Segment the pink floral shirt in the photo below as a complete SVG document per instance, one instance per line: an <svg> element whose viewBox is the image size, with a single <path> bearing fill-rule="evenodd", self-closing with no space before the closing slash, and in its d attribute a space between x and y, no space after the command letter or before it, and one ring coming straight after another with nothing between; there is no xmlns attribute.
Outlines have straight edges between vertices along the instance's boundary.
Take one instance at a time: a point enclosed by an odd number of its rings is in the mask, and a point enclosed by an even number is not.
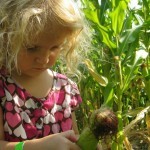
<svg viewBox="0 0 150 150"><path fill-rule="evenodd" d="M20 141L27 140L44 137L48 135L72 129L72 122L71 113L79 104L82 101L80 95L79 91L76 84L65 76L61 74L54 72L54 78L52 90L50 92L45 98L37 98L31 95L24 89L15 83L10 76L6 74L1 71L0 74L0 105L2 108L4 116L4 123L5 141Z"/></svg>

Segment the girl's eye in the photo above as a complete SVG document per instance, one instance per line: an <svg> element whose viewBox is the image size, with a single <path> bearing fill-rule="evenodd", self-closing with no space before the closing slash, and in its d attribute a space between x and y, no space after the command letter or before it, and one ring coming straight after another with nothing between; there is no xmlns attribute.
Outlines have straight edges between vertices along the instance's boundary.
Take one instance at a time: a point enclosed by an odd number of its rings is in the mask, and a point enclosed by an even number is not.
<svg viewBox="0 0 150 150"><path fill-rule="evenodd" d="M38 50L38 47L34 46L32 47L27 47L26 49L29 51L33 52Z"/></svg>
<svg viewBox="0 0 150 150"><path fill-rule="evenodd" d="M61 46L55 46L51 48L50 51L55 51L61 48L59 47Z"/></svg>

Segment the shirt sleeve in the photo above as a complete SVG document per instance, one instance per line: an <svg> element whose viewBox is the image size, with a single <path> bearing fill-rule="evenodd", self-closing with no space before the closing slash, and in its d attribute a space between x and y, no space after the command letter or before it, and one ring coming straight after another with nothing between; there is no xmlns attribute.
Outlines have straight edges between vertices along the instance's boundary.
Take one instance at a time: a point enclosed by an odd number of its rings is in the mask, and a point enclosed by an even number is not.
<svg viewBox="0 0 150 150"><path fill-rule="evenodd" d="M77 107L78 109L79 104L83 101L82 100L77 84L75 82L71 81L71 88L72 86L71 91L71 99L70 103L72 111L74 111Z"/></svg>

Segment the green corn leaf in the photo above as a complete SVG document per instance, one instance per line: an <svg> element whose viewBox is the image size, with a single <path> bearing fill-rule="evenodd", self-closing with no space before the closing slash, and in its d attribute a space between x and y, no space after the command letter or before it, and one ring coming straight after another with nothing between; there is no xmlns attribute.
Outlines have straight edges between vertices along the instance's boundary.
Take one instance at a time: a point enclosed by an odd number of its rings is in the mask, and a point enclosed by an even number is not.
<svg viewBox="0 0 150 150"><path fill-rule="evenodd" d="M122 29L122 28L124 21L125 15L125 11L127 8L127 2L123 1L120 1L118 5L114 11L110 14L112 21L112 28L116 36L117 35L118 35Z"/></svg>
<svg viewBox="0 0 150 150"><path fill-rule="evenodd" d="M114 106L113 105L114 89L113 90L114 85L112 83L108 83L108 84L105 89L104 92L104 100L105 100L104 104L110 107Z"/></svg>
<svg viewBox="0 0 150 150"><path fill-rule="evenodd" d="M99 20L97 14L97 10L96 9L92 10L90 9L84 9L84 12L87 18L92 22L96 24L99 24Z"/></svg>
<svg viewBox="0 0 150 150"><path fill-rule="evenodd" d="M98 143L98 139L96 139L96 138L93 134L90 128L85 128L82 132L78 141L77 140L77 145L79 145L82 150L96 150L97 145Z"/></svg>
<svg viewBox="0 0 150 150"><path fill-rule="evenodd" d="M101 1L101 5L98 7L100 7L99 12L98 14L99 18L101 24L104 25L105 23L106 18L105 17L105 13L109 7L109 5L108 1Z"/></svg>
<svg viewBox="0 0 150 150"><path fill-rule="evenodd" d="M98 28L102 36L102 41L111 49L115 49L116 48L116 44L110 40L109 33L108 29L105 27L99 24Z"/></svg>
<svg viewBox="0 0 150 150"><path fill-rule="evenodd" d="M135 41L138 37L141 29L143 25L138 25L140 26L137 26L132 29L126 30L123 34L120 40L120 44L119 48L120 50L119 49L120 54L125 51L125 49L129 43L131 43Z"/></svg>
<svg viewBox="0 0 150 150"><path fill-rule="evenodd" d="M93 26L96 26L99 31L100 35L101 33L102 42L103 42L111 49L116 48L116 44L111 41L109 36L109 32L107 28L101 25L98 18L97 10L95 8L94 10L88 9L84 9L84 12L87 18L94 24L96 24Z"/></svg>
<svg viewBox="0 0 150 150"><path fill-rule="evenodd" d="M93 23L91 24L95 24L93 26L97 27L98 31L99 30L102 40L102 42L103 42L111 49L112 49L116 48L116 44L111 41L109 36L109 32L108 29L100 24L98 13L98 9L95 7L93 3L89 1L90 2L86 2L86 4L87 8L83 9L84 13L87 18L88 19Z"/></svg>
<svg viewBox="0 0 150 150"><path fill-rule="evenodd" d="M148 54L149 53L144 50L139 50L137 51L136 51L134 60L132 64L128 66L129 67L125 70L127 70L125 75L125 79L124 86L123 90L125 90L128 86L131 80L135 77L134 73L137 69L138 71L138 66L142 63L141 60L146 59L148 55Z"/></svg>

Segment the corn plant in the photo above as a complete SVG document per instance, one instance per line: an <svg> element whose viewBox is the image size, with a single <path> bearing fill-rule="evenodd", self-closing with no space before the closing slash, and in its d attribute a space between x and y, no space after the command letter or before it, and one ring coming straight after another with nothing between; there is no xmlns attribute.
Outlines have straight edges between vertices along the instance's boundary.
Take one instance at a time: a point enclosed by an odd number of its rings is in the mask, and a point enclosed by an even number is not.
<svg viewBox="0 0 150 150"><path fill-rule="evenodd" d="M83 119L79 124L80 129L88 123L88 119L93 110L98 108L102 105L106 105L112 108L117 113L119 121L117 139L116 141L111 143L111 149L114 150L133 149L133 145L130 142L131 132L126 132L133 128L141 131L140 133L146 133L147 137L146 139L149 143L149 125L150 119L149 115L150 97L150 61L149 56L150 46L150 16L149 18L150 10L150 0L137 1L137 7L130 6L132 2L128 0L78 0L83 10L86 17L89 21L92 27L92 32L94 29L94 35L92 43L95 49L90 52L87 60L82 64L81 69L83 73L83 77L80 83L80 89L83 99L83 104L76 116ZM139 120L139 114L142 114L140 118Z"/></svg>

